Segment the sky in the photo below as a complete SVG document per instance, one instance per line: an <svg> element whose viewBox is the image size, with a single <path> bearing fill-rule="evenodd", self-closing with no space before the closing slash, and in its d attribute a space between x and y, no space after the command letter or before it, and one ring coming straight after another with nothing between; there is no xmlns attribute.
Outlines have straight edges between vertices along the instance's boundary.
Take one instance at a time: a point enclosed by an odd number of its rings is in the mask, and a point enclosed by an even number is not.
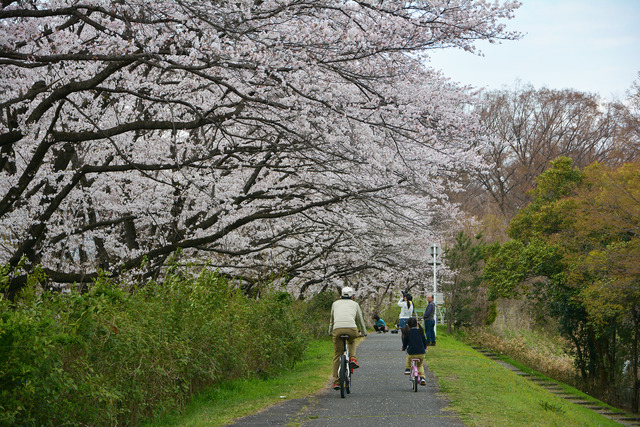
<svg viewBox="0 0 640 427"><path fill-rule="evenodd" d="M604 98L622 100L634 81L640 81L640 0L521 0L522 5L515 13L515 19L505 21L507 29L523 33L523 37L516 41L505 41L494 45L484 42L475 44L484 53L483 57L456 49L447 49L432 52L430 65L441 70L454 81L464 84L491 89L513 88L518 84L532 84L535 88L570 89L598 94Z"/></svg>

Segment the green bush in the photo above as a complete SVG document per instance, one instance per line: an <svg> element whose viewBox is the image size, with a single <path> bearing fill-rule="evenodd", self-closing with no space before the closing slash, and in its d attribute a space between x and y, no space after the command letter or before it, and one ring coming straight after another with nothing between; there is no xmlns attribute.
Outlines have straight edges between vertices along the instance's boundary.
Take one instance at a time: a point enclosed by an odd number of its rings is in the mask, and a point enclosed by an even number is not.
<svg viewBox="0 0 640 427"><path fill-rule="evenodd" d="M333 302L338 298L337 293L330 291L325 291L315 295L306 301L304 306L299 309L304 312L304 322L302 326L307 332L309 334L315 338L326 337L328 334L330 314Z"/></svg>
<svg viewBox="0 0 640 427"><path fill-rule="evenodd" d="M497 303L494 301L489 304L489 305L487 314L485 318L484 324L488 326L492 325L495 321L497 317Z"/></svg>
<svg viewBox="0 0 640 427"><path fill-rule="evenodd" d="M206 269L192 275L188 270L174 271L161 283L150 282L143 286L126 288L103 277L97 280L88 293L36 293L32 286L13 303L0 298L0 425L58 425L65 424L106 425L137 425L161 412L181 408L194 393L223 379L271 375L296 362L302 354L313 330L302 320L308 313L308 303L295 302L288 293L269 292L258 300L249 298L218 274ZM323 326L329 316L324 312Z"/></svg>

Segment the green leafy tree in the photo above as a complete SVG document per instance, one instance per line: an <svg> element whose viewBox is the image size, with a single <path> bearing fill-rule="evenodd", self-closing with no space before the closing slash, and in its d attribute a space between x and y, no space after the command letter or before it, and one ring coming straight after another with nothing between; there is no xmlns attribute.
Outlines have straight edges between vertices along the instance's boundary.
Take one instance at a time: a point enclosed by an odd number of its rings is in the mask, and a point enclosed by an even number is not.
<svg viewBox="0 0 640 427"><path fill-rule="evenodd" d="M444 250L444 258L447 265L452 271L451 279L443 284L443 290L446 294L447 327L450 334L454 328L478 323L484 321L488 308L484 298L478 298L481 291L483 261L485 244L481 235L471 237L461 230L456 236L453 244Z"/></svg>
<svg viewBox="0 0 640 427"><path fill-rule="evenodd" d="M585 169L586 183L575 196L578 201L574 243L567 237L567 243L573 243L574 248L583 247L582 251L576 251L573 273L568 279L576 286L580 282L580 298L585 306L591 324L599 336L611 335L609 348L603 349L618 356L606 359L609 376L600 378L602 382L617 380L615 372L627 373L620 379L632 388L632 410L637 413L640 400L640 381L638 367L640 360L638 352L640 336L640 265L638 261L640 254L640 163L630 163L613 170L597 165Z"/></svg>
<svg viewBox="0 0 640 427"><path fill-rule="evenodd" d="M531 192L532 202L518 213L509 224L508 233L512 240L493 249L484 271L484 278L489 287L489 296L511 298L525 294L559 320L560 330L573 344L576 364L585 380L599 390L608 392L610 401L616 401L618 393L611 385L628 384L633 390L631 401L632 410L637 411L640 392L638 376L638 348L640 324L640 268L637 261L640 253L640 163L627 164L615 170L594 163L583 171L574 168L570 159L558 158L536 181L536 188Z"/></svg>

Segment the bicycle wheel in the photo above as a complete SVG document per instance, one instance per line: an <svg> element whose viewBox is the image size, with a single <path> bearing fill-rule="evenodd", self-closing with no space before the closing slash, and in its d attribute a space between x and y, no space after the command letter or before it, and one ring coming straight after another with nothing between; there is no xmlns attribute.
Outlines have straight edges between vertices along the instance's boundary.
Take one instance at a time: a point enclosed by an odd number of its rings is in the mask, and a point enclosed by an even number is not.
<svg viewBox="0 0 640 427"><path fill-rule="evenodd" d="M339 375L340 390L341 398L345 398L345 393L347 385L348 367L348 363L347 359L345 355L341 357L339 369L340 370Z"/></svg>
<svg viewBox="0 0 640 427"><path fill-rule="evenodd" d="M350 394L350 389L352 374L352 370L350 366L348 366L347 371L345 386L345 390L347 394Z"/></svg>
<svg viewBox="0 0 640 427"><path fill-rule="evenodd" d="M412 387L415 393L418 389L418 385L420 381L420 377L418 369L414 362L412 360L411 374L410 372L411 377Z"/></svg>

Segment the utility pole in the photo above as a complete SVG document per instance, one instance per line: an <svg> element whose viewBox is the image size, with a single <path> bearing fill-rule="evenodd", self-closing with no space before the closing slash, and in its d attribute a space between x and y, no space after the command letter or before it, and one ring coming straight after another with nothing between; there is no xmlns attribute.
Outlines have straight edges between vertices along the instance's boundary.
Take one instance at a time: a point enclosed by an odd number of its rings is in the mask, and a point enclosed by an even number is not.
<svg viewBox="0 0 640 427"><path fill-rule="evenodd" d="M437 300L436 302L437 295L437 291L436 266L441 263L437 260L438 255L440 255L441 251L440 247L434 243L430 248L431 252L433 268L433 295L435 308L434 315L435 324L434 325L434 337L437 330Z"/></svg>

